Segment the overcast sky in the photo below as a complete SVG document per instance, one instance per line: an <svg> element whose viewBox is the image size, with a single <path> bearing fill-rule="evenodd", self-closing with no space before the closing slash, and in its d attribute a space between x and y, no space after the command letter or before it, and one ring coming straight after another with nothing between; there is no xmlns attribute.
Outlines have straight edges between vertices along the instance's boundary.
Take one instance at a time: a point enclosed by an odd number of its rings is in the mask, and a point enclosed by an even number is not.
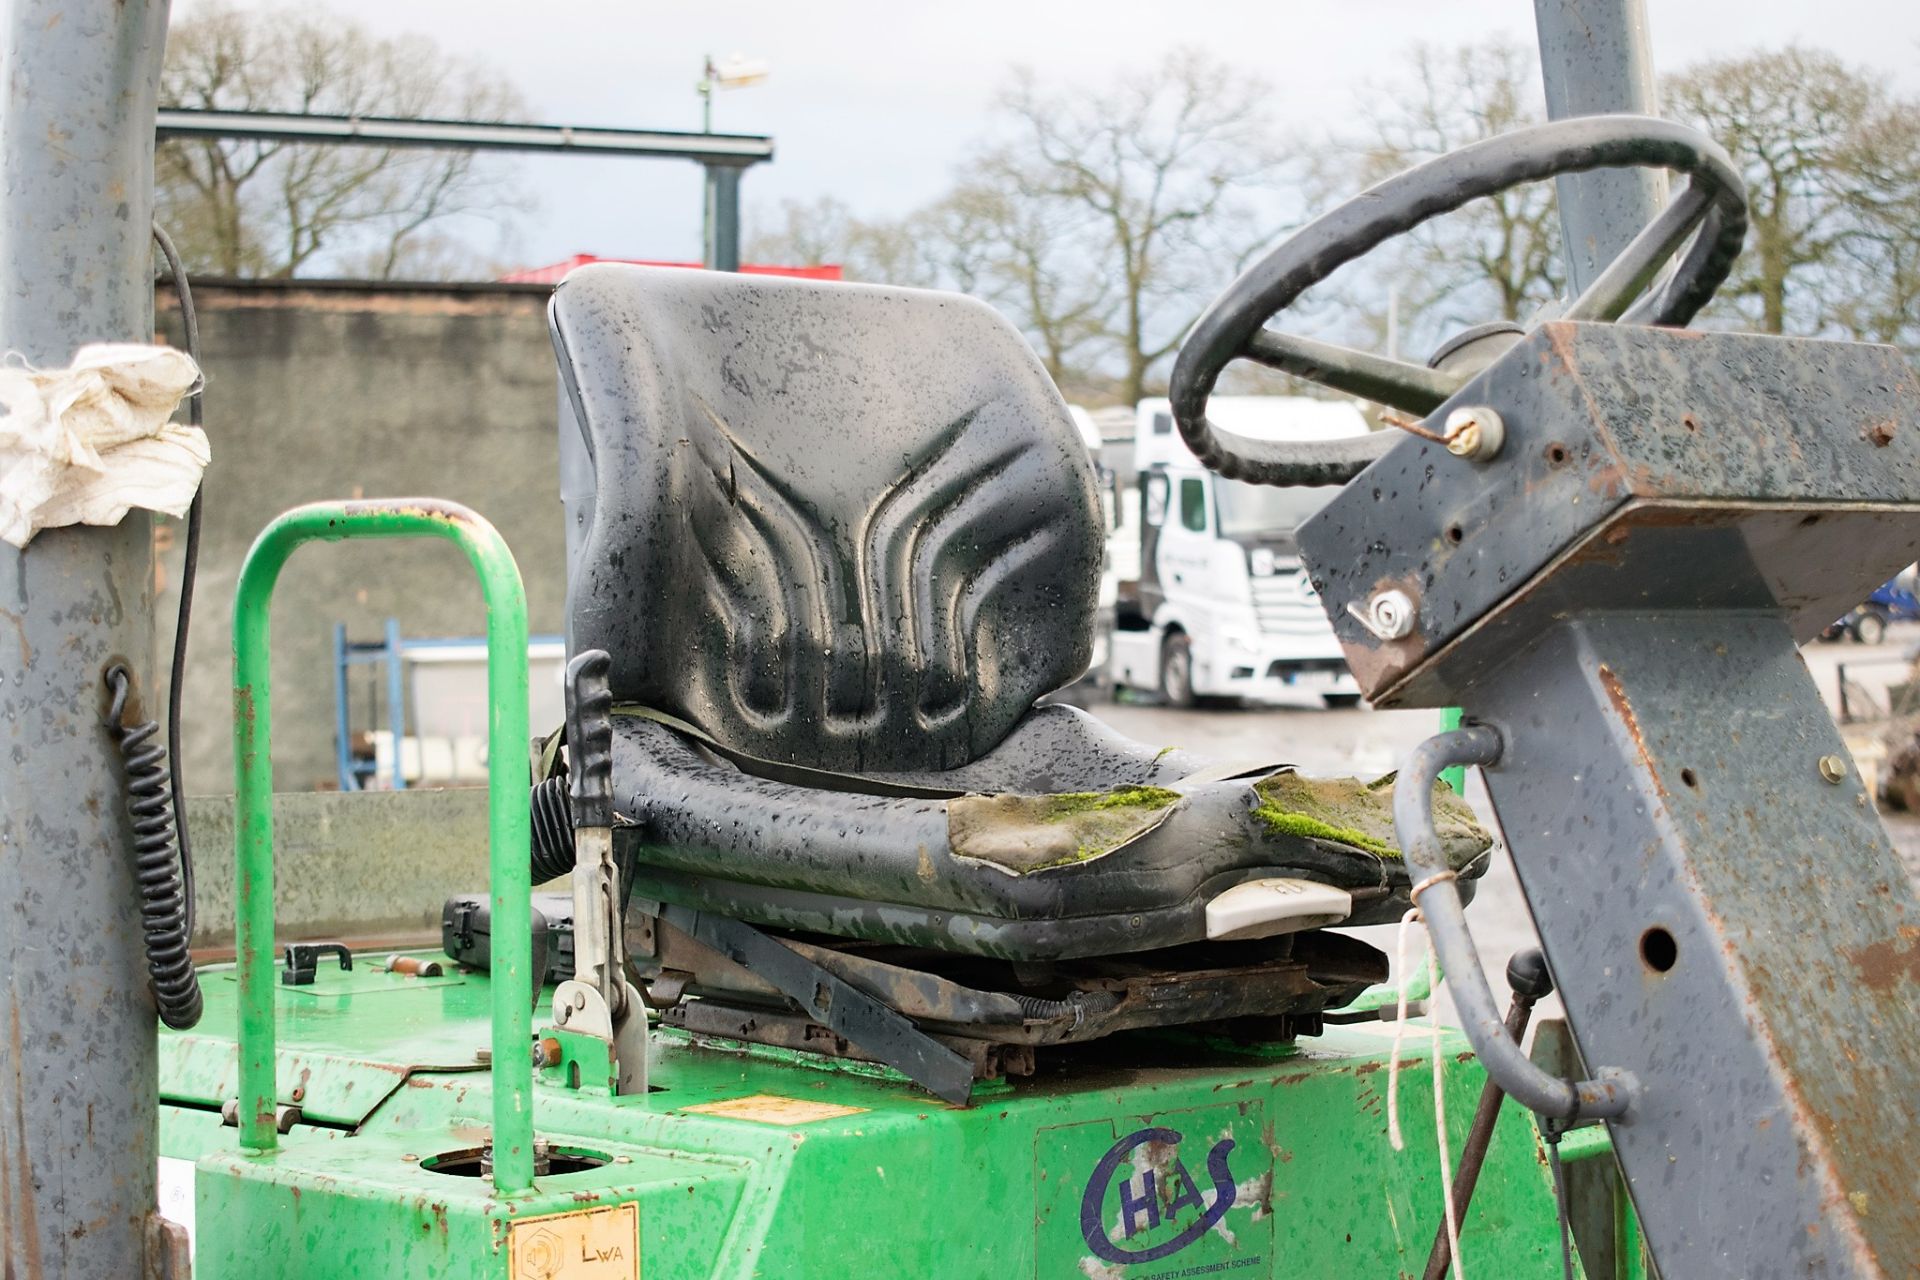
<svg viewBox="0 0 1920 1280"><path fill-rule="evenodd" d="M424 34L454 53L485 61L520 89L536 119L552 123L698 129L695 87L704 55L740 53L772 64L767 83L716 97L715 130L773 134L776 160L749 172L742 187L749 216L782 200L834 193L860 212L899 214L940 194L951 168L983 130L993 94L1009 65L1026 64L1063 87L1099 84L1124 69L1151 64L1170 46L1192 43L1275 84L1275 114L1286 123L1329 131L1400 63L1399 54L1416 41L1447 45L1502 36L1532 44L1531 0L977 0L967 6L898 0L710 0L702 5L633 0L398 0L305 0L303 9L336 13L384 35ZM541 157L519 162L540 204L502 251L531 264L575 254L695 259L700 239L700 172L692 163ZM1920 91L1920 0L1647 0L1657 64L1665 71L1698 59L1795 42L1816 45L1878 70L1906 92ZM176 17L190 15L202 0L175 0Z"/></svg>

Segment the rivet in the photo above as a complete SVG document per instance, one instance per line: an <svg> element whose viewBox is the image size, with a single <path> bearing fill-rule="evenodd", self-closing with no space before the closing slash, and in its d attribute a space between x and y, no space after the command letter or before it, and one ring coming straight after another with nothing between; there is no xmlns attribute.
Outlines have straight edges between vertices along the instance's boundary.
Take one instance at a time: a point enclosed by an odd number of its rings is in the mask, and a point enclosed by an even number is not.
<svg viewBox="0 0 1920 1280"><path fill-rule="evenodd" d="M413 1153L406 1153L401 1156L402 1162L411 1163L417 1163L419 1159L418 1155Z"/></svg>
<svg viewBox="0 0 1920 1280"><path fill-rule="evenodd" d="M1845 758L1837 754L1829 754L1821 757L1818 766L1821 777L1830 784L1838 784L1848 775L1848 766Z"/></svg>

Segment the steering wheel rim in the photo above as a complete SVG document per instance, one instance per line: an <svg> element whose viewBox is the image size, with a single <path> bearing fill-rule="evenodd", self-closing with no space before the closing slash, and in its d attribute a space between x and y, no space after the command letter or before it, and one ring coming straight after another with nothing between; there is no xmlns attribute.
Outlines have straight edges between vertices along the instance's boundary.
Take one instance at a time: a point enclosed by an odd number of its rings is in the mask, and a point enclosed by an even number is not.
<svg viewBox="0 0 1920 1280"><path fill-rule="evenodd" d="M1323 383L1336 370L1342 386L1417 412L1428 413L1453 390L1442 376L1417 365L1285 335L1265 327L1308 288L1385 242L1435 217L1520 184L1603 167L1660 167L1687 174L1690 185L1628 245L1566 313L1569 318L1612 319L1674 327L1688 322L1725 281L1744 241L1747 224L1745 186L1728 154L1704 134L1674 122L1639 116L1605 115L1564 120L1518 130L1456 150L1384 180L1311 222L1241 274L1208 308L1180 347L1168 389L1173 416L1188 447L1203 464L1229 478L1274 485L1345 483L1389 449L1396 439L1390 431L1332 441L1288 442L1258 440L1218 429L1204 414L1215 383L1229 362L1247 357ZM1695 228L1699 231L1669 282L1657 293L1628 306Z"/></svg>

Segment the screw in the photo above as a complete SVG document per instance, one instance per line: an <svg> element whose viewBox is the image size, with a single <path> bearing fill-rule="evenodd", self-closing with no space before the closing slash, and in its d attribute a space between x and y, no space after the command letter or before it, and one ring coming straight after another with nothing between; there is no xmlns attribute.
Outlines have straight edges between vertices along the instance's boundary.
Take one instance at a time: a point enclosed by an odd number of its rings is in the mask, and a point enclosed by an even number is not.
<svg viewBox="0 0 1920 1280"><path fill-rule="evenodd" d="M1818 766L1821 777L1830 784L1838 784L1848 775L1848 765L1845 758L1837 754L1829 754L1821 757Z"/></svg>
<svg viewBox="0 0 1920 1280"><path fill-rule="evenodd" d="M1504 423L1497 411L1484 405L1454 409L1446 419L1444 437L1449 452L1460 457L1476 461L1486 461L1498 454L1504 442Z"/></svg>
<svg viewBox="0 0 1920 1280"><path fill-rule="evenodd" d="M1417 615L1416 605L1406 592L1397 588L1391 588L1375 594L1364 610L1351 601L1348 605L1348 612L1379 640L1390 641L1401 639L1412 633Z"/></svg>

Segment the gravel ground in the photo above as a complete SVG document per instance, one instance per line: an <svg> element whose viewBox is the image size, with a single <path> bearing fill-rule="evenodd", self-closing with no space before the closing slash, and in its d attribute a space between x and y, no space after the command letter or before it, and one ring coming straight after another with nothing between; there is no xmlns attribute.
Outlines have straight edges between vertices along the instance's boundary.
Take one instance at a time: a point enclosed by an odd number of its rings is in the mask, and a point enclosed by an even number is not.
<svg viewBox="0 0 1920 1280"><path fill-rule="evenodd" d="M1310 774L1351 774L1370 778L1394 769L1408 750L1437 729L1437 714L1430 711L1323 710L1317 698L1301 698L1297 706L1185 711L1142 703L1091 702L1087 709L1131 738L1158 745L1175 745L1209 758L1289 763ZM1515 951L1538 944L1533 922L1503 847L1480 884L1469 917L1498 1002L1506 1003L1505 964ZM1803 653L1823 696L1838 711L1839 669L1844 664L1849 683L1884 701L1886 685L1905 676L1901 658L1920 644L1920 623L1893 627L1884 644L1870 647L1847 642L1809 646ZM1920 817L1883 813L1895 846L1916 878L1920 880ZM1395 929L1389 927L1351 930L1393 957ZM1845 731L1855 752L1880 734L1872 725L1855 725ZM1470 776L1467 798L1486 819L1489 815L1484 789ZM1412 957L1424 955L1424 940L1417 931L1409 944ZM1558 1016L1558 1001L1542 1005L1542 1016ZM1440 1005L1443 1016L1452 1016L1443 989Z"/></svg>

